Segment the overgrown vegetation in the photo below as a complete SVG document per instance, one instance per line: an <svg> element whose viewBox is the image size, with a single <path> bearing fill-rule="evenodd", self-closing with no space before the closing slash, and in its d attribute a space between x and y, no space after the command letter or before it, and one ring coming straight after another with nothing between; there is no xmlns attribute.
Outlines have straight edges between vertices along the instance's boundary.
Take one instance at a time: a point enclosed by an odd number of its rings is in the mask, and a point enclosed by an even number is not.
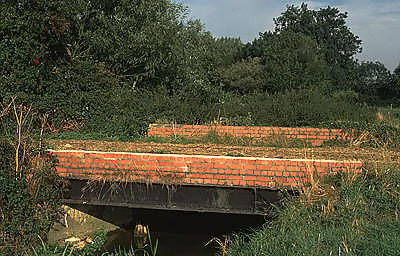
<svg viewBox="0 0 400 256"><path fill-rule="evenodd" d="M313 181L305 187L298 197L286 199L277 209L277 215L272 221L268 222L261 228L250 234L243 234L232 237L226 255L322 255L400 255L400 223L399 219L400 189L400 170L387 166L376 170L372 169L366 170L360 177L343 174L339 174L324 181L314 177Z"/></svg>
<svg viewBox="0 0 400 256"><path fill-rule="evenodd" d="M151 137L146 138L141 141L163 143L186 144L219 144L231 146L245 146L268 147L274 147L297 148L312 147L311 143L301 139L292 139L277 135L264 138L255 138L243 136L237 136L225 135L221 136L216 133L212 131L207 134L203 136L195 137L171 136L167 138Z"/></svg>
<svg viewBox="0 0 400 256"><path fill-rule="evenodd" d="M30 256L95 256L99 255L104 256L156 256L158 255L158 240L153 241L149 232L147 234L147 239L145 244L143 248L135 248L132 244L129 249L124 249L120 248L116 250L112 251L107 251L104 247L105 242L106 238L106 234L104 230L100 230L92 235L93 238L91 243L86 244L83 248L79 248L73 245L67 244L63 246L49 245L42 241L41 245L37 247L32 250L32 254L27 254Z"/></svg>
<svg viewBox="0 0 400 256"><path fill-rule="evenodd" d="M400 66L392 73L380 62L359 62L355 55L361 52L361 41L347 25L348 14L331 7L313 11L306 4L288 6L280 16L274 19L275 29L261 33L254 41L246 44L235 38L216 38L206 31L200 21L189 19L187 8L181 4L167 0L130 1L126 0L78 1L15 0L0 2L0 102L2 106L14 102L0 114L3 133L0 138L0 255L22 255L30 251L46 234L56 217L62 185L42 147L42 135L72 132L77 136L113 140L131 140L144 136L149 123L158 122L194 124L218 123L231 125L304 126L355 129L360 137L367 136L371 146L398 149L400 145L399 108L400 100ZM327 185L311 184L311 191L285 202L276 220L250 236L237 237L229 249L231 255L282 255L301 254L320 255L339 254L354 255L399 254L399 224L398 219L399 171L368 171L361 177L336 176ZM248 143L210 135L198 142ZM66 246L61 250L53 248L55 255L76 254ZM52 255L45 245L39 255ZM174 138L182 143L188 143L186 138ZM31 127L37 135L26 133ZM120 252L130 256L134 252Z"/></svg>
<svg viewBox="0 0 400 256"><path fill-rule="evenodd" d="M58 215L62 184L59 176L55 173L52 161L44 151L42 147L33 142L29 132L29 126L32 118L29 113L29 109L22 106L16 106L14 101L0 114L0 122L2 135L0 139L0 232L0 255L22 255L30 251L31 247L37 243L39 237L46 238L47 234Z"/></svg>
<svg viewBox="0 0 400 256"><path fill-rule="evenodd" d="M145 135L148 124L156 121L198 124L215 121L235 125L314 126L342 121L355 123L376 121L376 106L397 106L400 93L399 72L390 73L381 63L359 63L354 56L361 51L361 40L352 33L346 22L348 15L332 7L313 11L305 4L298 6L289 6L275 21L275 30L262 32L254 41L245 45L237 38L214 38L199 21L188 19L187 8L180 4L166 0L133 1L109 1L89 2L82 0L71 2L63 0L51 1L15 0L0 3L0 30L0 71L2 78L0 89L0 102L8 102L11 97L18 96L18 101L31 105L36 113L49 116L46 131L52 133L71 131L82 133L98 133L105 136L126 140Z"/></svg>

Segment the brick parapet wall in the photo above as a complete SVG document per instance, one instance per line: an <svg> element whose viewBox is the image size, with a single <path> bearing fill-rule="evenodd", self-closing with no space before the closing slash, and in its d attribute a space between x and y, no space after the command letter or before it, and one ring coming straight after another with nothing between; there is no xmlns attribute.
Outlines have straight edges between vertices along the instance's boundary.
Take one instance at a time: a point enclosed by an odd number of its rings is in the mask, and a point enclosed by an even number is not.
<svg viewBox="0 0 400 256"><path fill-rule="evenodd" d="M111 152L76 151L49 151L58 161L56 169L59 175L69 178L138 182L171 184L217 186L274 188L283 187L299 188L307 179L310 173L316 172L321 175L339 172L352 172L357 173L361 172L362 163L357 161L306 160L302 159L276 159L245 157L206 156L184 155Z"/></svg>
<svg viewBox="0 0 400 256"><path fill-rule="evenodd" d="M191 125L169 124L150 124L148 131L148 137L160 137L183 136L187 137L198 136L204 136L212 132L214 132L221 136L227 135L234 136L243 136L255 138L264 138L274 136L280 136L291 139L301 139L310 143L314 146L321 146L325 141L336 140L349 141L352 137L343 130L341 129L331 129L309 128L270 127L227 126L205 125Z"/></svg>

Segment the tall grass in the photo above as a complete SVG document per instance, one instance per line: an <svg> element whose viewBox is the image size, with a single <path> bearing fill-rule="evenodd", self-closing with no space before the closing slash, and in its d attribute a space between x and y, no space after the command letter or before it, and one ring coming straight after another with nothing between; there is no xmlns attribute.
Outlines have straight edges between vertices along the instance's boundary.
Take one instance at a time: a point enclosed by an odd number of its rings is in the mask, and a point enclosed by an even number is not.
<svg viewBox="0 0 400 256"><path fill-rule="evenodd" d="M399 219L400 193L400 170L387 167L379 170L367 170L361 176L337 175L326 180L317 180L312 184L308 184L298 197L283 200L276 218L259 229L249 234L240 234L232 237L228 251L228 255L236 256L261 255L369 255L400 255L400 223Z"/></svg>

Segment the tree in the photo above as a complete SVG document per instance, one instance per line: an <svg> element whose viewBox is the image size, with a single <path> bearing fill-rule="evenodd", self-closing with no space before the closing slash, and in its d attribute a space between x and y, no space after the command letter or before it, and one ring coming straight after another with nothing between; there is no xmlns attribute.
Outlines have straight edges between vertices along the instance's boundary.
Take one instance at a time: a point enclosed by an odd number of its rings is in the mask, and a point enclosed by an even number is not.
<svg viewBox="0 0 400 256"><path fill-rule="evenodd" d="M293 89L317 87L321 87L326 88L329 82L328 69L324 57L319 51L317 43L310 37L300 33L290 31L286 31L281 33L270 36L264 41L265 45L261 59L264 66L264 71L267 78L263 89L269 91L281 91L289 89Z"/></svg>
<svg viewBox="0 0 400 256"><path fill-rule="evenodd" d="M386 67L382 63L378 62L364 62L359 65L358 70L358 82L355 91L360 94L360 100L373 105L379 104L383 104L387 103L397 95L398 91L395 85L394 77Z"/></svg>
<svg viewBox="0 0 400 256"><path fill-rule="evenodd" d="M346 65L357 53L361 52L361 41L358 36L354 35L346 24L346 20L348 17L348 13L342 13L336 8L328 7L317 11L308 9L308 5L304 3L299 7L292 5L287 7L287 10L279 17L274 19L276 32L280 32L288 30L305 34L315 39L318 44L322 49L325 54L328 65Z"/></svg>
<svg viewBox="0 0 400 256"><path fill-rule="evenodd" d="M83 14L84 22L79 22L82 27L80 37L95 59L102 62L123 81L133 88L150 88L167 80L173 80L175 75L174 68L176 60L174 49L179 40L179 36L185 28L183 21L186 13L184 6L165 0L133 1L113 1L112 7L102 4L96 4L95 1L89 3L90 8Z"/></svg>
<svg viewBox="0 0 400 256"><path fill-rule="evenodd" d="M400 96L400 64L399 64L396 69L395 69L393 74L394 78L394 83L395 89L397 93L396 95L397 99L397 104L400 104L400 98L399 100Z"/></svg>
<svg viewBox="0 0 400 256"><path fill-rule="evenodd" d="M399 64L394 71L394 75L400 77L400 64Z"/></svg>
<svg viewBox="0 0 400 256"><path fill-rule="evenodd" d="M328 69L323 55L319 51L317 43L310 37L300 33L289 31L285 31L280 33L269 33L261 34L259 39L257 39L253 45L257 48L250 49L257 53L258 57L250 57L234 64L231 68L227 69L224 74L225 83L234 88L239 88L241 92L262 91L270 93L294 89L317 87L322 87L326 89L329 82Z"/></svg>
<svg viewBox="0 0 400 256"><path fill-rule="evenodd" d="M355 73L355 67L356 63L354 57L357 53L361 52L361 41L358 36L354 35L346 24L346 20L348 16L346 12L342 13L336 8L329 7L318 10L312 10L308 8L307 4L304 3L299 7L292 5L287 7L287 10L279 17L275 19L275 32L280 33L284 31L291 31L308 35L316 41L330 68L330 73L335 89L352 89L355 85L352 81L356 80Z"/></svg>
<svg viewBox="0 0 400 256"><path fill-rule="evenodd" d="M61 122L72 119L79 122L90 119L99 107L99 100L106 107L119 85L118 79L108 70L89 55L87 46L82 44L80 34L80 23L84 17L86 6L83 1L75 1L73 6L65 1L59 0L57 1L3 1L0 5L0 18L2 22L0 28L0 34L3 39L0 43L0 70L2 77L2 83L0 87L0 94L6 100L13 96L17 96L18 101L29 104L33 103L34 110L40 114L49 114L49 120Z"/></svg>
<svg viewBox="0 0 400 256"><path fill-rule="evenodd" d="M263 70L263 66L260 57L247 57L249 58L240 61L234 64L227 68L222 70L221 74L223 82L223 84L228 86L229 88L237 90L242 93L247 93L262 90L264 86L266 78Z"/></svg>
<svg viewBox="0 0 400 256"><path fill-rule="evenodd" d="M83 127L108 127L106 133L116 131L120 134L127 130L129 136L135 133L132 124L144 120L151 120L148 113L137 111L130 116L116 117L117 109L123 114L135 108L135 96L142 100L144 94L151 99L154 92L160 90L160 102L169 96L180 103L185 99L195 100L201 105L219 102L219 77L216 71L218 67L229 66L234 60L241 43L239 39L215 39L198 20L187 19L187 8L180 4L166 0L130 1L126 0L74 1L59 0L51 1L42 0L28 1L0 1L0 73L2 80L0 87L0 99L5 101L12 96L18 96L19 101L34 103L34 109L41 114L49 114L49 121L74 121L87 125ZM171 104L158 104L171 113L176 113ZM108 118L115 120L114 126L103 123ZM197 107L189 102L194 110Z"/></svg>
<svg viewBox="0 0 400 256"><path fill-rule="evenodd" d="M244 59L250 57L261 57L263 53L265 44L264 41L275 34L269 31L264 32L266 33L259 33L259 37L255 39L250 43L248 43L244 45L240 53L240 59Z"/></svg>

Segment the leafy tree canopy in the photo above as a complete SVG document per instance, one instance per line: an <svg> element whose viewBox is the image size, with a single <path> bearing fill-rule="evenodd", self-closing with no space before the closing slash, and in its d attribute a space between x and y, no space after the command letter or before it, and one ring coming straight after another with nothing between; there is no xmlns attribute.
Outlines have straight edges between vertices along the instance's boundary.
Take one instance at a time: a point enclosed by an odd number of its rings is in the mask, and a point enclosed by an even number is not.
<svg viewBox="0 0 400 256"><path fill-rule="evenodd" d="M275 24L275 31L267 31L262 34L250 44L245 45L241 53L241 58L252 57L260 57L266 50L265 48L269 39L274 36L285 32L289 32L306 35L315 41L317 46L316 49L323 55L326 62L328 64L332 90L347 90L352 89L356 86L354 81L356 80L355 70L357 65L354 55L361 52L361 40L355 35L351 31L346 23L347 13L342 13L336 8L329 7L318 10L312 10L308 8L307 4L304 3L299 6L292 5L287 6L287 10L274 20Z"/></svg>
<svg viewBox="0 0 400 256"><path fill-rule="evenodd" d="M2 79L0 94L3 98L14 96L25 102L34 102L40 112L55 113L62 118L78 120L85 120L97 115L98 103L100 99L104 107L116 105L110 99L115 98L125 90L155 89L161 86L167 87L170 91L181 90L201 90L210 91L212 86L217 80L215 71L217 67L230 65L242 45L239 39L215 39L198 20L187 19L187 9L183 5L165 0L132 1L124 0L113 0L91 1L78 0L72 2L63 0L49 1L42 0L30 1L1 1L0 6L0 71ZM66 113L63 118L59 113Z"/></svg>
<svg viewBox="0 0 400 256"><path fill-rule="evenodd" d="M280 91L291 89L308 88L318 86L326 87L329 81L328 68L324 57L319 51L317 43L310 37L301 33L290 31L286 31L281 33L268 36L264 42L262 61L267 78L265 85L265 90Z"/></svg>
<svg viewBox="0 0 400 256"><path fill-rule="evenodd" d="M224 74L225 81L231 86L245 92L257 90L272 93L290 89L309 88L318 86L326 89L329 82L328 68L324 56L319 50L317 43L310 37L301 33L290 31L284 31L280 33L264 33L253 44L253 48L244 47L256 53L257 57L249 57L227 69Z"/></svg>
<svg viewBox="0 0 400 256"><path fill-rule="evenodd" d="M399 78L400 76L400 64L399 64L394 71L394 75L398 76Z"/></svg>
<svg viewBox="0 0 400 256"><path fill-rule="evenodd" d="M362 100L370 104L382 104L385 100L392 99L398 94L398 89L394 81L394 77L386 67L382 63L378 62L362 62L357 69L358 80L355 89L361 96Z"/></svg>
<svg viewBox="0 0 400 256"><path fill-rule="evenodd" d="M358 36L354 35L346 24L346 20L349 14L340 12L339 9L331 7L323 8L319 10L312 10L308 8L307 4L303 3L299 7L294 5L288 6L286 11L282 13L280 17L274 19L275 23L275 30L277 33L288 30L305 34L315 39L318 44L322 49L325 54L328 64L332 65L346 65L357 53L361 52L361 41Z"/></svg>

